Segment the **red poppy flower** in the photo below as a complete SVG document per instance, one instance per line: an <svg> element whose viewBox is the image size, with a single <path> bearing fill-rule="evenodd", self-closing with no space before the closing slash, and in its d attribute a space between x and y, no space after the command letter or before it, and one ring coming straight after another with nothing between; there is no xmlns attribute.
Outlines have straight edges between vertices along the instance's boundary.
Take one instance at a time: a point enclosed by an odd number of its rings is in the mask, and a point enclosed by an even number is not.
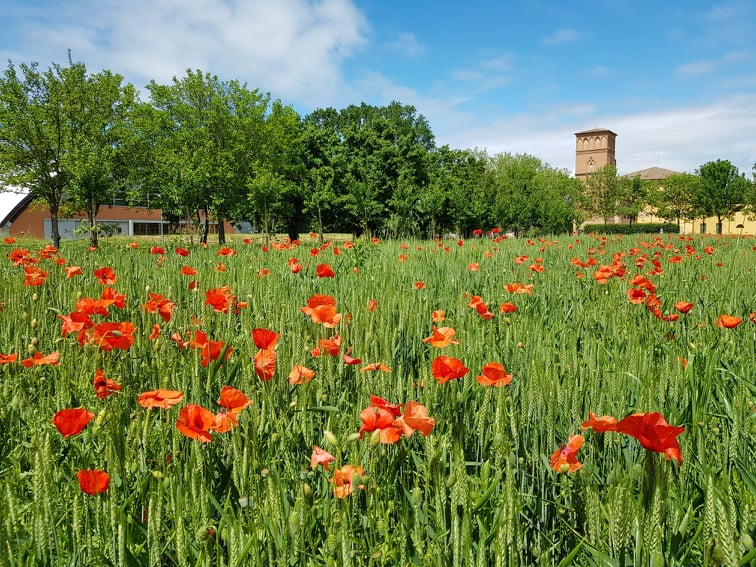
<svg viewBox="0 0 756 567"><path fill-rule="evenodd" d="M321 351L323 351L327 354L331 356L338 356L342 339L339 335L335 335L330 339L319 339L317 348L313 349L313 356L320 356ZM317 349L317 355L314 351Z"/></svg>
<svg viewBox="0 0 756 567"><path fill-rule="evenodd" d="M502 387L508 385L512 379L512 375L507 373L505 367L500 363L486 363L482 368L482 375L477 376L476 379L482 386L491 386Z"/></svg>
<svg viewBox="0 0 756 567"><path fill-rule="evenodd" d="M61 335L65 338L70 333L77 333L83 329L90 328L95 325L91 320L88 314L77 311L73 311L68 316L62 315L57 315L57 318L61 319L63 322L61 326Z"/></svg>
<svg viewBox="0 0 756 567"><path fill-rule="evenodd" d="M500 313L506 313L504 314L517 312L518 310L517 306L512 303L508 302L503 302L499 307Z"/></svg>
<svg viewBox="0 0 756 567"><path fill-rule="evenodd" d="M315 377L315 372L307 367L297 364L295 364L289 374L288 378L289 384L294 385L301 385Z"/></svg>
<svg viewBox="0 0 756 567"><path fill-rule="evenodd" d="M25 266L24 269L24 275L25 279L24 284L26 286L35 287L42 286L45 282L49 273L35 266Z"/></svg>
<svg viewBox="0 0 756 567"><path fill-rule="evenodd" d="M165 254L165 252L164 248L156 246L152 246L150 249L150 253L156 255L161 255Z"/></svg>
<svg viewBox="0 0 756 567"><path fill-rule="evenodd" d="M232 296L230 286L223 286L219 288L206 290L206 298L205 305L208 305L212 306L213 310L217 312L228 313L231 303Z"/></svg>
<svg viewBox="0 0 756 567"><path fill-rule="evenodd" d="M590 428L599 433L613 431L617 431L617 419L611 416L602 416L598 418L596 416L593 412L589 412L589 419L583 422L580 429L586 429Z"/></svg>
<svg viewBox="0 0 756 567"><path fill-rule="evenodd" d="M680 301L675 303L675 309L679 312L684 314L688 313L693 309L694 305L695 304L688 302Z"/></svg>
<svg viewBox="0 0 756 567"><path fill-rule="evenodd" d="M148 409L156 408L167 409L179 403L183 398L184 394L179 391L160 389L155 390L142 393L138 398L137 403L141 406Z"/></svg>
<svg viewBox="0 0 756 567"><path fill-rule="evenodd" d="M345 465L334 471L334 476L330 481L334 486L333 492L335 497L341 499L345 498L352 494L354 489L353 481L356 477L360 477L364 475L364 471L362 467L349 465ZM364 489L364 485L358 485L358 488Z"/></svg>
<svg viewBox="0 0 756 567"><path fill-rule="evenodd" d="M16 353L15 353L7 355L5 354L0 354L0 365L12 363L16 362L18 358L18 354Z"/></svg>
<svg viewBox="0 0 756 567"><path fill-rule="evenodd" d="M423 436L427 436L431 433L435 426L435 420L429 416L425 406L415 401L411 400L405 404L402 420L405 424L414 430L420 431Z"/></svg>
<svg viewBox="0 0 756 567"><path fill-rule="evenodd" d="M396 442L400 439L402 433L400 429L394 426L395 414L389 409L385 407L378 407L371 405L361 411L360 418L363 423L358 433L361 439L365 433L378 432L380 442L384 444L392 444Z"/></svg>
<svg viewBox="0 0 756 567"><path fill-rule="evenodd" d="M756 310L755 312L751 312L749 315L749 319L750 319L752 323L756 324Z"/></svg>
<svg viewBox="0 0 756 567"><path fill-rule="evenodd" d="M432 310L431 318L433 323L439 323L445 320L445 312L442 310L434 310L433 312Z"/></svg>
<svg viewBox="0 0 756 567"><path fill-rule="evenodd" d="M436 380L442 384L450 380L462 378L468 373L469 369L465 367L460 359L444 356L437 356L432 363L432 372Z"/></svg>
<svg viewBox="0 0 756 567"><path fill-rule="evenodd" d="M361 364L362 360L354 357L350 355L352 348L350 347L347 351L347 352L343 354L343 360L344 364L349 365L354 365Z"/></svg>
<svg viewBox="0 0 756 567"><path fill-rule="evenodd" d="M179 273L182 275L187 276L193 276L197 274L197 270L187 265L183 265Z"/></svg>
<svg viewBox="0 0 756 567"><path fill-rule="evenodd" d="M580 469L583 465L577 459L577 453L584 441L582 435L574 435L569 437L568 443L564 444L551 455L550 461L550 465L552 469L559 473L563 473L567 472L571 473Z"/></svg>
<svg viewBox="0 0 756 567"><path fill-rule="evenodd" d="M627 291L627 298L631 303L641 305L645 303L647 295L645 289L633 288L629 288Z"/></svg>
<svg viewBox="0 0 756 567"><path fill-rule="evenodd" d="M82 268L79 266L69 266L65 268L67 278L70 279L77 275L81 275L83 272L82 273Z"/></svg>
<svg viewBox="0 0 756 567"><path fill-rule="evenodd" d="M635 437L643 447L649 450L665 454L668 460L674 458L681 464L682 460L679 444L676 438L679 434L685 431L684 427L670 426L661 414L655 412L651 413L638 413L625 417L616 424L616 431Z"/></svg>
<svg viewBox="0 0 756 567"><path fill-rule="evenodd" d="M211 361L217 360L225 350L224 360L228 360L232 354L233 350L232 346L227 346L224 341L207 341L200 346L201 366L207 367Z"/></svg>
<svg viewBox="0 0 756 567"><path fill-rule="evenodd" d="M79 470L76 475L81 490L88 495L97 495L107 490L109 486L110 478L107 472L96 470Z"/></svg>
<svg viewBox="0 0 756 567"><path fill-rule="evenodd" d="M414 284L414 288L419 290L425 288L425 283L422 281L416 281Z"/></svg>
<svg viewBox="0 0 756 567"><path fill-rule="evenodd" d="M79 408L63 409L57 412L53 418L52 422L61 434L66 438L76 435L82 431L86 426L95 416L93 412L89 411L81 407Z"/></svg>
<svg viewBox="0 0 756 567"><path fill-rule="evenodd" d="M115 272L112 268L108 267L105 267L94 270L94 274L98 281L103 285L111 285L115 283L117 278Z"/></svg>
<svg viewBox="0 0 756 567"><path fill-rule="evenodd" d="M188 250L184 248L178 247L176 248L175 249L175 253L180 256L185 257L189 256L189 250Z"/></svg>
<svg viewBox="0 0 756 567"><path fill-rule="evenodd" d="M370 299L368 303L368 310L369 312L373 312L376 310L378 302L376 299Z"/></svg>
<svg viewBox="0 0 756 567"><path fill-rule="evenodd" d="M185 436L203 442L211 442L212 438L210 431L215 424L215 415L211 411L196 404L188 404L181 409L176 425L177 429Z"/></svg>
<svg viewBox="0 0 756 567"><path fill-rule="evenodd" d="M102 369L97 369L95 373L93 384L96 394L99 399L103 399L116 392L122 389L121 385L106 377Z"/></svg>
<svg viewBox="0 0 756 567"><path fill-rule="evenodd" d="M335 457L329 453L314 444L310 460L311 468L314 469L319 465L323 466L327 472L329 470L329 463L335 462Z"/></svg>
<svg viewBox="0 0 756 567"><path fill-rule="evenodd" d="M277 357L276 351L269 349L261 349L256 354L254 358L255 372L260 379L264 381L270 381L275 373Z"/></svg>
<svg viewBox="0 0 756 567"><path fill-rule="evenodd" d="M255 345L259 349L273 349L281 335L269 329L257 328L252 330L251 334Z"/></svg>
<svg viewBox="0 0 756 567"><path fill-rule="evenodd" d="M335 274L331 266L327 263L317 265L316 272L318 278L334 278Z"/></svg>
<svg viewBox="0 0 756 567"><path fill-rule="evenodd" d="M718 319L716 323L717 327L731 329L735 328L740 325L744 321L739 317L735 316L726 314L722 314Z"/></svg>
<svg viewBox="0 0 756 567"><path fill-rule="evenodd" d="M360 372L370 372L381 371L385 372L390 373L392 372L391 368L387 366L381 362L374 362L376 363L371 363L364 366L360 368Z"/></svg>
<svg viewBox="0 0 756 567"><path fill-rule="evenodd" d="M167 323L171 321L173 312L176 307L176 303L159 294L155 294L149 293L149 299L145 304L145 310L149 313L158 313L163 320Z"/></svg>
<svg viewBox="0 0 756 567"><path fill-rule="evenodd" d="M234 256L237 254L236 250L232 249L228 247L223 247L218 250L217 255L218 256Z"/></svg>
<svg viewBox="0 0 756 567"><path fill-rule="evenodd" d="M95 299L87 297L78 300L75 307L75 311L89 315L101 315L106 317L109 315L108 308L113 302L109 300Z"/></svg>
<svg viewBox="0 0 756 567"><path fill-rule="evenodd" d="M42 353L37 351L33 354L31 358L21 360L20 364L25 367L30 368L34 366L49 365L58 365L59 361L60 355L57 351L53 352L48 355L42 355Z"/></svg>
<svg viewBox="0 0 756 567"><path fill-rule="evenodd" d="M105 304L112 305L117 308L122 309L126 307L126 294L120 293L112 287L105 287L102 292L100 301Z"/></svg>
<svg viewBox="0 0 756 567"><path fill-rule="evenodd" d="M135 340L133 335L135 328L131 322L104 322L94 325L91 329L87 329L80 331L77 339L80 345L89 344L97 346L103 351L108 352L114 349L129 350Z"/></svg>
<svg viewBox="0 0 756 567"><path fill-rule="evenodd" d="M523 294L527 294L532 295L532 291L534 286L533 284L512 283L514 284L506 284L505 287L509 293Z"/></svg>
<svg viewBox="0 0 756 567"><path fill-rule="evenodd" d="M217 400L217 404L233 413L239 413L253 402L242 392L231 386L226 385L221 388L219 400Z"/></svg>
<svg viewBox="0 0 756 567"><path fill-rule="evenodd" d="M16 242L15 238L11 237L5 237L4 240L5 244L10 245L16 244L14 243Z"/></svg>
<svg viewBox="0 0 756 567"><path fill-rule="evenodd" d="M423 339L422 342L437 348L443 348L447 346L459 344L459 340L453 339L452 338L456 333L455 329L448 327L437 328L434 324L432 330L432 336Z"/></svg>

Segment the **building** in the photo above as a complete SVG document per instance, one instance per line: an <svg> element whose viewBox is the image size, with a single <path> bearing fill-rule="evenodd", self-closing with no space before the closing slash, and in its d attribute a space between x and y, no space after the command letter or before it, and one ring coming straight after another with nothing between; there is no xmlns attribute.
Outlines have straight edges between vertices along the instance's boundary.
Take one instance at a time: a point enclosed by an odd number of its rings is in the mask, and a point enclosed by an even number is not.
<svg viewBox="0 0 756 567"><path fill-rule="evenodd" d="M123 200L115 199L111 203L100 206L96 221L105 234L125 236L158 236L180 232L185 223L173 224L164 219L162 209L151 208L148 200L140 206L129 206ZM0 233L17 238L32 238L50 241L52 233L49 207L35 203L29 194L19 195L19 199L4 216L0 216ZM83 238L89 237L85 213L59 217L59 232L62 239ZM235 232L230 223L225 223L226 235ZM215 232L213 225L210 231Z"/></svg>
<svg viewBox="0 0 756 567"><path fill-rule="evenodd" d="M597 128L576 133L576 156L575 177L585 183L588 175L608 165L616 165L615 147L617 134L610 130Z"/></svg>
<svg viewBox="0 0 756 567"><path fill-rule="evenodd" d="M575 133L576 141L575 177L585 183L588 176L595 171L608 165L616 165L616 133L606 129L597 128ZM756 234L756 220L750 220L742 213L736 213L731 219L723 221L722 226L717 227L717 217L683 221L680 228L682 234L717 234L718 230L725 234ZM622 175L628 178L639 178L644 181L657 182L660 190L663 190L663 180L670 176L679 172L656 166ZM654 210L649 207L639 213L637 222L646 223L662 223L664 220L654 216ZM585 224L602 224L604 219L596 218L587 220ZM626 223L630 220L615 215L613 223Z"/></svg>

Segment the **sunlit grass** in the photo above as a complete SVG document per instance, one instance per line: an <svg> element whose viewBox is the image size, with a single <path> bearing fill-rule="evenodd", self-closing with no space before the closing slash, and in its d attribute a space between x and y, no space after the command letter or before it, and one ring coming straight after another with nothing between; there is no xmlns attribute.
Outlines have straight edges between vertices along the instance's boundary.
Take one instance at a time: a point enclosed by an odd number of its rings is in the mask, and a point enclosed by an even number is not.
<svg viewBox="0 0 756 567"><path fill-rule="evenodd" d="M320 239L306 236L298 247L263 249L261 242L230 241L236 255L218 256L218 246L189 246L185 240L155 242L107 240L93 253L80 243L67 244L58 255L83 272L72 278L50 258L37 264L49 273L43 286L25 287L23 267L0 263L0 355L60 352L60 364L25 368L17 362L0 365L0 559L7 565L526 565L734 565L752 562L756 519L755 431L756 327L748 318L756 309L756 256L753 239L713 238L682 240L676 234L659 237L580 238L381 242L335 240L319 251ZM125 308L109 307L108 321L131 321L136 328L132 348L106 352L94 345L79 346L76 332L63 339L59 315L71 314L80 298L99 298L104 288L92 274L100 267L112 267L118 277L112 287L127 297ZM636 412L657 412L686 431L679 437L683 464L646 450L629 436L580 430L590 412L622 418ZM432 432L381 445L373 435L356 436L372 394L399 405L415 399L437 422ZM215 411L224 384L244 392L254 403L238 414L239 426L205 444L186 437L175 428L180 409L190 403ZM675 301L691 301L694 309L669 322L627 299L630 278L654 270L653 259L662 267L652 276L662 315L675 314ZM252 330L263 327L280 333L274 379L262 382L255 374ZM200 348L179 347L172 334L191 341L197 328L234 349L229 359L202 364ZM314 323L300 310L314 293L332 296L343 319L333 330ZM50 422L58 410L84 406L97 416L80 434L65 439ZM550 454L578 432L585 436L576 473L560 473L549 467ZM439 384L431 374L431 362L440 354L460 359L469 370L464 378ZM172 409L146 409L135 403L139 393L157 389L181 390L184 399ZM422 341L431 334L434 311L442 309L460 344L437 349ZM360 465L365 472L351 496L340 500L334 493L334 467ZM82 468L108 471L111 486L95 497L83 493L75 476ZM227 285L244 307L221 314L205 304L205 291ZM514 378L503 388L484 388L475 379L487 362L500 362ZM169 323L143 309L150 293L163 295L178 305ZM98 400L92 383L98 367L123 390ZM343 338L339 357L312 356L312 348L337 333ZM289 385L288 373L296 363L312 368L317 376L303 385ZM330 471L309 466L314 444L336 457ZM592 274L613 262L628 271L599 284ZM744 323L730 330L715 325L721 314L737 315ZM494 316L484 319L469 302L478 295ZM22 246L35 255L45 244L26 242L5 246L5 253ZM335 278L315 277L320 262L332 265ZM532 284L532 294L509 293L505 285ZM381 361L393 371L359 371L361 366ZM593 257L597 265L582 269L571 262ZM341 355L349 350L362 364L346 365ZM502 302L515 303L517 312L500 313ZM185 264L199 271L192 277L178 273ZM190 248L187 258L173 253L176 245ZM298 274L290 269L292 257L303 267ZM160 336L150 341L154 324L160 324ZM164 247L164 254L150 253L153 245Z"/></svg>

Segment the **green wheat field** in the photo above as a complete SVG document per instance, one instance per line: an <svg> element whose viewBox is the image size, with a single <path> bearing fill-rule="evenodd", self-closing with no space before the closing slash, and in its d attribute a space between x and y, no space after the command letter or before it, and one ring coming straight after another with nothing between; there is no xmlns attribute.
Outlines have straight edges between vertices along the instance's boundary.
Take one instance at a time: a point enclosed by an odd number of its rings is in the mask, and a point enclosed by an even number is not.
<svg viewBox="0 0 756 567"><path fill-rule="evenodd" d="M300 243L234 240L225 247L192 245L187 239L133 242L106 238L96 252L77 241L55 250L38 242L0 242L0 462L0 565L358 566L651 565L753 565L756 554L756 239L736 236L574 236L532 240L485 234L477 238L432 241L322 240L319 235L303 235ZM651 417L664 423L628 431L619 425Z"/></svg>

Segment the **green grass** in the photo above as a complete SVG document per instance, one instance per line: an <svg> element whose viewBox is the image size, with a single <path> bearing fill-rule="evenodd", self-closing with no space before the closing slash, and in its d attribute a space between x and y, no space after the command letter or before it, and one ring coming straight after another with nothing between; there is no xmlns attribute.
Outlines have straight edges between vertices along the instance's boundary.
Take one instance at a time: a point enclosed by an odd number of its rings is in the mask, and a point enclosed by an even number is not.
<svg viewBox="0 0 756 567"><path fill-rule="evenodd" d="M59 255L84 271L70 280L51 259L38 264L50 274L42 287L24 287L23 268L0 262L0 354L59 351L61 365L26 368L17 363L0 365L0 565L746 565L755 560L752 541L756 533L756 327L748 318L756 309L756 251L754 239L698 238L682 242L677 235L525 241L519 239L428 242L359 242L336 255L332 246L311 257L319 241L305 236L297 249L263 251L258 243L232 242L236 256L217 257L218 246L192 247L188 258L175 255L170 241L161 265L145 241L133 250L122 240L104 240L99 251L90 253L82 243L66 243ZM561 475L549 467L549 457L592 413L620 418L635 412L661 412L670 424L681 426L682 465L644 449L631 436L584 431L580 471ZM68 315L81 297L99 297L103 289L91 273L104 265L116 270L116 289L127 296L126 309L111 308L108 320L132 322L138 330L128 352L78 345L75 334L62 338L58 314ZM436 420L435 431L384 445L355 435L372 394L396 403L418 400ZM239 416L239 426L205 444L182 436L175 425L181 407L192 402L214 411L222 385L233 385L254 400ZM694 310L669 323L627 300L628 280L651 269L656 254L664 272L652 277L665 314L673 313L675 301L693 301ZM343 499L334 497L331 473L308 464L313 444L328 450L342 464L362 465L364 488ZM279 332L277 374L267 383L255 376L251 330L258 326ZM202 366L197 348L180 350L170 337L176 331L187 337L199 324L208 337L234 347L229 361ZM365 373L338 358L310 356L313 346L336 331L363 363L384 362L393 373ZM333 330L312 323L300 310L314 293L332 295L345 319ZM57 410L83 406L97 415L81 433L65 440L50 422ZM463 378L439 385L431 374L431 361L440 354L460 358L471 371ZM431 312L442 309L460 344L437 350L421 341L432 333ZM161 387L185 392L181 405L148 411L135 403L139 393ZM248 305L237 313L217 313L205 304L205 290L224 285ZM598 284L589 269L572 266L572 257L608 265L617 254L629 274ZM108 490L94 497L80 491L75 472L92 468L108 471L111 480ZM506 388L484 388L475 379L486 362L501 362L514 379ZM169 324L143 309L149 293L161 293L178 305ZM91 381L98 367L124 388L103 401L96 397ZM291 387L286 377L295 363L317 371L314 380ZM487 321L468 305L471 295L480 295L495 316ZM716 319L725 312L745 319L735 330L716 327ZM533 283L532 295L509 294L506 283ZM330 262L337 277L315 278L315 265ZM37 251L44 243L25 242L5 246L6 254L19 245ZM499 313L500 302L515 302L517 313ZM304 269L294 275L286 261L296 256ZM184 264L199 270L194 279L178 274ZM148 340L155 322L162 326L158 340ZM542 258L543 273L529 270L536 257ZM643 269L634 267L639 256L648 257Z"/></svg>

